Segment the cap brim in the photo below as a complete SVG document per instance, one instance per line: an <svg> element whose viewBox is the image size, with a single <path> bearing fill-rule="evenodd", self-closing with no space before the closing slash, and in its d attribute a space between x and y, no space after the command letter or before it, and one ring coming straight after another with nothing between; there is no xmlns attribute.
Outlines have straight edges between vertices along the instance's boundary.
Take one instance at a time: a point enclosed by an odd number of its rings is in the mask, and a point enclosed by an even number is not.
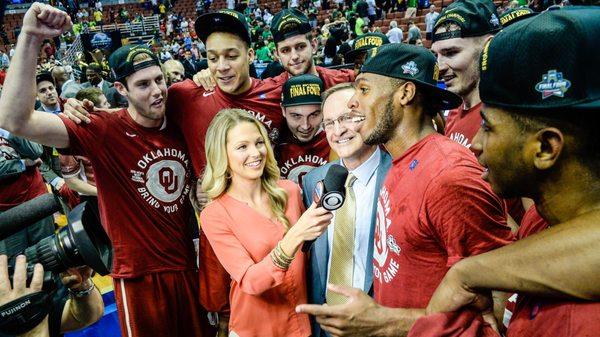
<svg viewBox="0 0 600 337"><path fill-rule="evenodd" d="M348 51L344 56L344 58L345 62L349 62L353 63L357 55L361 52L366 51L366 49L364 50L353 50L355 49Z"/></svg>
<svg viewBox="0 0 600 337"><path fill-rule="evenodd" d="M576 104L572 106L573 108L580 109L599 109L600 107L600 98L598 98L587 102L583 103Z"/></svg>
<svg viewBox="0 0 600 337"><path fill-rule="evenodd" d="M404 80L412 82L416 84L421 90L425 90L431 95L427 98L437 100L441 109L447 110L452 109L459 107L462 103L462 99L457 95L447 90L443 89L431 84L412 78L406 77L392 76L389 74L377 71L362 71L361 69L361 73L371 73L380 75Z"/></svg>
<svg viewBox="0 0 600 337"><path fill-rule="evenodd" d="M310 25L306 24L307 25L300 25L298 29L295 29L285 33L280 33L273 35L274 42L278 43L292 37L299 35L304 35L309 33L312 29Z"/></svg>
<svg viewBox="0 0 600 337"><path fill-rule="evenodd" d="M483 103L487 105L494 106L507 109L524 109L539 110L558 109L562 108L577 109L585 110L600 109L600 98L596 98L594 99L581 101L576 103L570 102L566 102L563 104L558 104L554 106L530 104L526 103L520 104L507 104L503 102L499 102L494 100L484 99Z"/></svg>
<svg viewBox="0 0 600 337"><path fill-rule="evenodd" d="M441 109L446 110L458 108L462 103L461 97L445 89L440 88L432 85L417 81L415 82L418 86L429 93L428 98L436 100L440 105Z"/></svg>
<svg viewBox="0 0 600 337"><path fill-rule="evenodd" d="M282 102L282 106L285 107L299 106L306 105L321 105L322 102L320 101L316 102L307 102L295 103L283 104Z"/></svg>
<svg viewBox="0 0 600 337"><path fill-rule="evenodd" d="M242 22L241 22L230 14L215 12L205 14L197 18L194 25L195 30L198 37L205 44L206 40L213 32L220 31L225 27L230 31L232 30L242 32L244 32L245 41L251 44L249 32Z"/></svg>

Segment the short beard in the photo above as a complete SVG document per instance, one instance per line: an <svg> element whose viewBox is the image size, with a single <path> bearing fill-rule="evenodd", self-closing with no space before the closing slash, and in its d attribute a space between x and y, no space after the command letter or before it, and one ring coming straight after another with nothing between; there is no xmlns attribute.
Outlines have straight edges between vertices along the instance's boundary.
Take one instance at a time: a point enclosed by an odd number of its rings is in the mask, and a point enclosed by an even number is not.
<svg viewBox="0 0 600 337"><path fill-rule="evenodd" d="M310 74L311 66L312 68L313 64L309 62L303 69L296 73L291 72L291 68L285 70L292 76L296 76L306 74Z"/></svg>
<svg viewBox="0 0 600 337"><path fill-rule="evenodd" d="M394 133L397 123L394 123L394 119L393 116L394 112L392 99L391 95L386 104L384 112L380 117L381 117L377 122L371 134L365 138L364 143L368 145L373 145L384 144L388 142L392 137Z"/></svg>

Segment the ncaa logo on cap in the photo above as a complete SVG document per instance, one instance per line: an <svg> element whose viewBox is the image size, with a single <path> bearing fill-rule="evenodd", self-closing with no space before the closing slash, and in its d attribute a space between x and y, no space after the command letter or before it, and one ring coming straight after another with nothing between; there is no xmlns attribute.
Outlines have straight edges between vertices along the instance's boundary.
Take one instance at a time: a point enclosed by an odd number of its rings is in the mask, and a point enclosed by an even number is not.
<svg viewBox="0 0 600 337"><path fill-rule="evenodd" d="M542 100L552 96L563 97L566 92L571 86L571 82L568 80L563 78L563 74L554 70L549 70L548 73L542 76L542 81L536 84L535 90L542 93Z"/></svg>
<svg viewBox="0 0 600 337"><path fill-rule="evenodd" d="M495 14L492 14L490 19L489 21L494 27L498 27L500 26L500 22L498 18Z"/></svg>
<svg viewBox="0 0 600 337"><path fill-rule="evenodd" d="M411 76L415 76L419 71L415 62L414 61L410 61L401 66L404 74L410 74Z"/></svg>

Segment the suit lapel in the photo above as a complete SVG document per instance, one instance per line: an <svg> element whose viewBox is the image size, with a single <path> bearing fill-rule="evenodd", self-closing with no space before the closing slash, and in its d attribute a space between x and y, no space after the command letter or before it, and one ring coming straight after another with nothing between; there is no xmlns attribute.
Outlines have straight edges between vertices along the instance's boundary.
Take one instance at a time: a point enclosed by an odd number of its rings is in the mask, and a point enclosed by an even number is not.
<svg viewBox="0 0 600 337"><path fill-rule="evenodd" d="M381 150L381 157L379 165L377 169L376 184L375 189L376 193L380 190L384 181L388 171L391 166L391 157L385 150ZM371 224L371 229L369 237L369 241L367 261L372 261L373 257L374 234L376 223L377 216L378 194L374 197L373 206L373 214ZM373 272L373 268L367 268L366 272L365 281L363 288L364 291L372 295Z"/></svg>

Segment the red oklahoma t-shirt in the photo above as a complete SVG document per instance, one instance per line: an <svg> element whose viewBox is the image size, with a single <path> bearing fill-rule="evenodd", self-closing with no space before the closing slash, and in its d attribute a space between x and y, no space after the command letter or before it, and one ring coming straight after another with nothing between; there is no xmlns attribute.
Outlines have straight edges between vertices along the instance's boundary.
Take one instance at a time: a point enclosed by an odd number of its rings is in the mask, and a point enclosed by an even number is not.
<svg viewBox="0 0 600 337"><path fill-rule="evenodd" d="M456 109L451 110L446 120L445 135L451 139L467 148L471 149L472 142L480 127L482 122L482 118L480 114L482 104L481 102L467 110L463 110L464 103Z"/></svg>
<svg viewBox="0 0 600 337"><path fill-rule="evenodd" d="M327 164L329 160L331 149L327 141L325 132L321 129L310 142L301 143L291 135L288 135L289 131L286 132L283 140L276 148L278 165L280 169L281 178L290 180L302 186L302 179L304 175L314 168Z"/></svg>
<svg viewBox="0 0 600 337"><path fill-rule="evenodd" d="M353 82L355 79L354 70L350 69L330 69L318 66L315 68L324 85L324 88L327 89L341 83L349 82ZM281 74L273 78L275 79L282 78L284 82L290 78L290 74L286 71Z"/></svg>
<svg viewBox="0 0 600 337"><path fill-rule="evenodd" d="M510 243L514 238L506 223L502 201L481 178L483 170L469 150L438 134L432 134L411 147L400 157L394 160L378 199L374 252L374 298L380 304L391 307L410 308L425 308L434 291L450 267L463 258L485 252Z"/></svg>
<svg viewBox="0 0 600 337"><path fill-rule="evenodd" d="M482 124L482 118L480 114L482 106L481 102L467 110L463 110L464 103L456 109L451 110L447 118L445 130L445 135L451 139L474 152L472 148L471 148L473 140ZM506 208L511 217L519 224L525 211L520 198L514 198L512 199L505 199Z"/></svg>
<svg viewBox="0 0 600 337"><path fill-rule="evenodd" d="M281 141L280 137L284 127L284 119L280 105L283 86L290 76L285 72L277 76L264 80L252 79L252 86L248 91L239 95L231 95L224 92L217 86L214 91L208 92L196 85L193 81L189 80L174 84L169 88L167 104L167 112L169 116L182 130L191 155L195 174L199 178L206 165L205 150L205 138L207 130L214 116L221 110L227 108L238 108L248 110L253 116L264 124L268 131L270 140L275 144ZM354 73L344 70L333 70L317 66L317 71L324 84L325 89L340 83L354 81Z"/></svg>
<svg viewBox="0 0 600 337"><path fill-rule="evenodd" d="M507 337L543 337L550 336L573 337L587 337L598 336L600 329L600 303L596 302L572 301L564 301L538 297L526 294L519 294L514 312L507 331ZM539 214L533 205L526 213L518 233L520 239L537 233L547 228L548 224Z"/></svg>
<svg viewBox="0 0 600 337"><path fill-rule="evenodd" d="M168 90L167 111L168 117L178 125L182 131L189 149L195 174L200 177L206 165L205 150L205 137L209 126L215 115L224 108L238 108L248 110L254 117L265 125L272 141L277 140L283 123L283 117L280 105L282 87L284 82L274 79L261 80L252 79L252 86L250 90L240 95L230 95L220 90L218 86L214 90L209 92L198 86L190 79L173 85Z"/></svg>
<svg viewBox="0 0 600 337"><path fill-rule="evenodd" d="M69 134L70 148L65 151L72 155L83 155L90 160L95 173L101 220L112 242L114 253L113 277L130 278L150 273L196 269L193 241L187 225L191 210L187 197L189 190L189 157L179 130L173 125L167 124L160 128L144 128L133 121L125 108L114 113L99 112L90 115L91 123L78 125L62 117Z"/></svg>

